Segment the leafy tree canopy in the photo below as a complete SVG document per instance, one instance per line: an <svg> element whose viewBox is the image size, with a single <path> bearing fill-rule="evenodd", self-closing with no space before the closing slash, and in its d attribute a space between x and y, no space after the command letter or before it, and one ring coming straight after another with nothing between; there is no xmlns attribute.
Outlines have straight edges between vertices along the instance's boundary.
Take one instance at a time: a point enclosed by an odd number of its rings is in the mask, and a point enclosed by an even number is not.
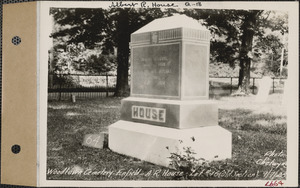
<svg viewBox="0 0 300 188"><path fill-rule="evenodd" d="M225 10L185 9L123 9L119 8L107 9L90 9L78 8L74 9L52 8L49 14L53 15L55 25L52 36L58 43L77 44L82 42L87 49L101 48L102 54L110 54L117 48L117 88L116 95L120 96L128 94L128 72L130 49L129 51L130 34L155 19L160 17L169 16L175 13L185 14L198 20L208 27L212 34L211 47L211 60L219 62L227 63L234 67L238 63L240 68L239 83L243 91L247 92L250 76L251 62L264 60L266 62L273 58L276 63L269 63L268 68L278 64L278 57L282 48L284 43L282 35L288 33L287 14L272 11L252 10ZM97 58L94 56L89 58L95 62ZM268 55L271 51L273 56ZM92 67L96 67L94 62Z"/></svg>

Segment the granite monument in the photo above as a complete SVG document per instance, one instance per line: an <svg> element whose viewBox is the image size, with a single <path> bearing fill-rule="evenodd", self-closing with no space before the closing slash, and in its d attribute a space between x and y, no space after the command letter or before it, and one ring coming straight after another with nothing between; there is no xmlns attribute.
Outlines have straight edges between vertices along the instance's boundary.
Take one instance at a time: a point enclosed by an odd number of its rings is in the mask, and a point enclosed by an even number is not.
<svg viewBox="0 0 300 188"><path fill-rule="evenodd" d="M210 32L197 21L184 15L178 15L154 20L142 28L131 34L131 96L121 101L121 120L109 126L109 148L116 152L154 163L159 165L168 166L169 162L170 152L179 152L185 146L191 147L199 158L204 158L208 160L218 160L227 158L231 158L232 142L232 138L231 133L218 125L218 109L217 104L209 99L209 85L208 70L210 46Z"/></svg>

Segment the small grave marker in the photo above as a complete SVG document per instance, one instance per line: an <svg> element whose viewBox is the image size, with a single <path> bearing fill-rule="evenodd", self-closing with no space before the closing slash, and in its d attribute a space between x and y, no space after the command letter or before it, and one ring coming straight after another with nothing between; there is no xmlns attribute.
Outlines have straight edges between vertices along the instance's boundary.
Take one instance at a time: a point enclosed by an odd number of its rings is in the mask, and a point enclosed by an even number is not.
<svg viewBox="0 0 300 188"><path fill-rule="evenodd" d="M71 99L72 103L75 103L76 101L76 95L72 94L71 95Z"/></svg>
<svg viewBox="0 0 300 188"><path fill-rule="evenodd" d="M266 102L269 94L272 82L272 79L271 78L266 76L261 79L259 84L258 93L257 93L255 101L258 102Z"/></svg>
<svg viewBox="0 0 300 188"><path fill-rule="evenodd" d="M105 133L101 133L99 134L88 134L84 136L83 143L82 145L85 146L101 149L103 148L105 135L103 134Z"/></svg>

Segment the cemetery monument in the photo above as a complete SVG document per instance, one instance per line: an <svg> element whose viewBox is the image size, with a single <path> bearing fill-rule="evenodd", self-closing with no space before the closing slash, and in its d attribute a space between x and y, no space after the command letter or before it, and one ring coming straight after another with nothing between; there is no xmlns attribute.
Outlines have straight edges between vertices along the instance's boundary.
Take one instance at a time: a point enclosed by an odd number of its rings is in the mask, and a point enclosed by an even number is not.
<svg viewBox="0 0 300 188"><path fill-rule="evenodd" d="M266 76L265 76L260 80L259 85L258 92L255 99L256 102L260 102L262 103L267 101L270 91L270 90L272 83L272 79L270 77Z"/></svg>
<svg viewBox="0 0 300 188"><path fill-rule="evenodd" d="M230 132L218 125L218 108L215 102L209 100L209 76L208 71L209 61L210 35L209 31L197 21L184 15L178 15L159 19L157 19L151 22L137 31L131 34L131 96L121 101L121 120L109 126L109 147L112 151L164 166L168 166L170 161L170 152L180 152L183 146L189 146L196 154L195 158L203 158L207 160L218 160L227 158L231 158L232 146L232 137Z"/></svg>

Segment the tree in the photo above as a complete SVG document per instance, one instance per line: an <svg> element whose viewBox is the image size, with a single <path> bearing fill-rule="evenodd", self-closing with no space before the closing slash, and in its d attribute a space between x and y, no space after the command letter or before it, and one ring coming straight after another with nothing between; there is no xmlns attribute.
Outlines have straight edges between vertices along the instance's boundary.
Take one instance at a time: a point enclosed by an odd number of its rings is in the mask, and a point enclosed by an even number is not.
<svg viewBox="0 0 300 188"><path fill-rule="evenodd" d="M211 53L211 59L217 61L229 64L234 67L237 60L238 60L240 44L240 17L241 11L237 10L230 10L208 9L185 9L183 13L197 20L201 20L203 25L207 26L210 31L212 37L211 40Z"/></svg>
<svg viewBox="0 0 300 188"><path fill-rule="evenodd" d="M269 18L270 12L259 10L214 10L192 9L186 9L183 13L198 20L203 20L203 22L210 30L212 35L211 48L212 59L226 63L228 63L234 67L238 63L240 68L239 75L239 92L246 94L250 93L249 88L251 63L253 60L255 53L254 48L254 40L264 40L266 29L270 27L273 31L277 30L287 32L287 24L286 19L282 18L272 19ZM280 39L273 37L273 43L281 43ZM260 48L263 46L256 46Z"/></svg>
<svg viewBox="0 0 300 188"><path fill-rule="evenodd" d="M250 72L251 64L256 54L254 46L259 43L254 40L262 40L267 37L265 34L266 28L287 32L287 26L285 17L278 19L273 16L273 20L269 18L269 12L260 10L220 10L188 9L182 10L167 9L163 11L160 9L125 9L117 8L105 10L103 9L70 9L52 8L50 13L54 16L55 23L59 25L53 33L53 37L57 39L62 38L68 43L78 43L82 42L88 48L101 47L103 54L110 54L115 46L117 49L117 80L115 96L124 96L128 95L129 88L128 83L128 70L130 65L129 58L130 52L129 45L131 32L132 33L153 20L177 12L185 14L198 20L203 20L203 24L209 27L213 37L211 43L211 51L212 59L226 63L228 63L232 66L239 64L240 69L239 76L239 91L246 94L249 93ZM257 45L258 49L263 47Z"/></svg>
<svg viewBox="0 0 300 188"><path fill-rule="evenodd" d="M277 35L270 33L260 38L259 40L255 38L253 47L254 49L254 59L256 62L260 62L261 65L257 65L259 63L254 63L260 68L258 70L254 70L254 72L261 75L276 76L280 76L280 68L282 48L286 48L285 45L280 41L284 40L280 38L281 34ZM288 51L286 49L285 51L283 61L283 65L287 66L287 59L288 59L287 55ZM283 72L282 76L287 76L287 72Z"/></svg>
<svg viewBox="0 0 300 188"><path fill-rule="evenodd" d="M87 57L85 65L84 65L87 71L92 74L96 74L107 73L111 71L114 71L116 67L116 56L114 55L96 54L91 54L91 55Z"/></svg>
<svg viewBox="0 0 300 188"><path fill-rule="evenodd" d="M130 22L129 17L129 10L127 9L119 9L115 10L111 9L116 13L110 18L115 20L114 21L115 27L115 38L114 36L115 41L112 41L116 44L117 50L117 60L118 64L117 69L117 79L115 96L127 96L129 93L128 77L129 63L129 55L130 49L129 51L130 33L130 29L133 27Z"/></svg>
<svg viewBox="0 0 300 188"><path fill-rule="evenodd" d="M262 12L263 11L257 10L252 10L250 11L245 11L241 26L242 35L241 36L241 45L239 57L240 63L239 81L238 85L240 90L240 92L247 94L250 92L248 88L249 88L250 80L250 74L251 60L253 57L251 51L252 53L253 40L257 26L257 22L258 18Z"/></svg>
<svg viewBox="0 0 300 188"><path fill-rule="evenodd" d="M66 43L78 43L82 42L88 48L93 48L100 45L104 55L105 54L110 54L115 46L117 49L117 80L115 96L125 96L129 94L128 76L130 51L129 46L130 38L130 34L156 18L162 17L165 14L159 9L128 9L116 8L107 10L101 9L85 9L81 8L75 9L52 8L49 13L53 15L55 23L59 25L59 29L53 32L52 37L56 39L60 38L67 37Z"/></svg>
<svg viewBox="0 0 300 188"><path fill-rule="evenodd" d="M187 10L187 14L197 19L201 19L205 21L204 23L208 26L213 36L213 40L211 44L212 53L215 57L217 61L221 61L225 63L228 63L232 66L234 66L238 60L240 68L239 74L239 81L238 85L241 92L246 93L250 92L248 91L250 76L251 55L253 38L255 33L256 29L257 18L262 11L231 10L193 10L192 11Z"/></svg>
<svg viewBox="0 0 300 188"><path fill-rule="evenodd" d="M99 9L75 8L51 8L50 13L53 17L55 26L53 32L51 36L55 39L68 38L63 41L67 44L73 44L83 43L86 48L91 49L95 47L99 46L106 36L109 31L107 14L107 10L98 8Z"/></svg>
<svg viewBox="0 0 300 188"><path fill-rule="evenodd" d="M164 12L159 9L129 9L115 8L110 10L108 15L111 31L108 36L104 43L107 51L112 50L110 48L114 46L117 48L117 80L115 96L129 96L128 74L129 66L130 66L129 61L130 51L129 47L130 39L130 35L137 30L153 20L161 17L167 14L170 14L170 11Z"/></svg>
<svg viewBox="0 0 300 188"><path fill-rule="evenodd" d="M262 16L264 18L258 20L260 25L264 26L265 29L264 32L259 32L262 34L255 37L253 46L255 53L254 53L256 60L264 62L260 66L262 70L262 75L277 76L287 76L287 72L286 69L288 62L287 38L288 36L288 14L285 12L265 11ZM285 67L281 67L281 59ZM283 72L280 72L281 68L283 68Z"/></svg>

